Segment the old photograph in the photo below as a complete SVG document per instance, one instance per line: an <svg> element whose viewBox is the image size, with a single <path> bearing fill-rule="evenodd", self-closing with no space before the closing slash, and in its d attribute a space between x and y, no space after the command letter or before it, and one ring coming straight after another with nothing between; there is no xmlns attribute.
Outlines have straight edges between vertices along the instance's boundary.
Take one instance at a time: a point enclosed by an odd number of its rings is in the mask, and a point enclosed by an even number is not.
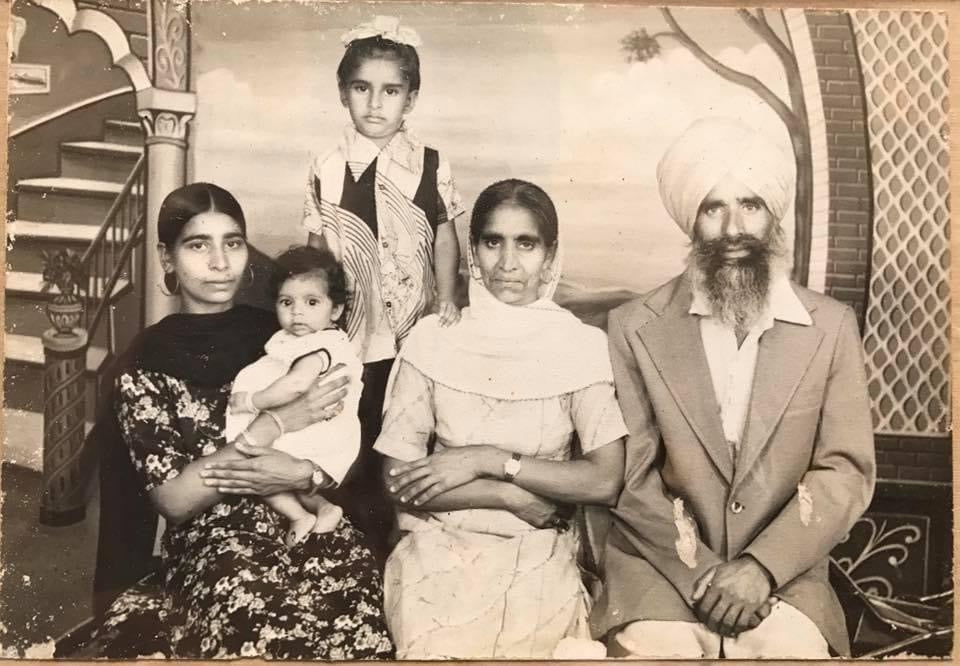
<svg viewBox="0 0 960 666"><path fill-rule="evenodd" d="M788 659L946 657L953 653L953 487L951 369L949 17L947 5L833 9L495 2L329 2L322 0L11 0L7 25L7 161L0 557L0 658L237 658L329 660Z"/></svg>

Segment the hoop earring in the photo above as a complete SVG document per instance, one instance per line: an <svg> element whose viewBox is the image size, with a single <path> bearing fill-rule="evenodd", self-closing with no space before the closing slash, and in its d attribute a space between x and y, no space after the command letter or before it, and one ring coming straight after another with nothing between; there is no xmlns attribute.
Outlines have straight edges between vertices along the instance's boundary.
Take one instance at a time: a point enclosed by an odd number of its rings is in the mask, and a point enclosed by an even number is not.
<svg viewBox="0 0 960 666"><path fill-rule="evenodd" d="M248 288L253 286L255 278L254 270L252 265L248 263L246 272L246 276L248 279L245 288Z"/></svg>
<svg viewBox="0 0 960 666"><path fill-rule="evenodd" d="M171 272L165 273L163 279L163 284L166 289L163 293L168 296L174 296L180 294L180 284L175 272Z"/></svg>

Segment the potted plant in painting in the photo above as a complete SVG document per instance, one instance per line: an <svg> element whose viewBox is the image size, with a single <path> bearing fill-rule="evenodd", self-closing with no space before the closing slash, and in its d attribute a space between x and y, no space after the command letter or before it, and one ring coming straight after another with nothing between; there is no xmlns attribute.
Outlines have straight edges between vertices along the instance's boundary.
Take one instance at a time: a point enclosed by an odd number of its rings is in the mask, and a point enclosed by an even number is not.
<svg viewBox="0 0 960 666"><path fill-rule="evenodd" d="M62 248L55 251L42 253L43 264L41 292L47 293L55 286L58 292L47 305L47 315L57 332L58 337L71 336L80 323L83 307L79 294L79 287L87 278L87 267L83 264L81 256L73 250Z"/></svg>

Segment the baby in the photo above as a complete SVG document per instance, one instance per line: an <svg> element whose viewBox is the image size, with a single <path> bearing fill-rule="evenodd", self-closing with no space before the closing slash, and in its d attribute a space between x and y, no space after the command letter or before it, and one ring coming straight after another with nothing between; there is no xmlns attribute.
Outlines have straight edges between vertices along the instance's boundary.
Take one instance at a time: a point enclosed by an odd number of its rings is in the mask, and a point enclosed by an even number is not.
<svg viewBox="0 0 960 666"><path fill-rule="evenodd" d="M309 460L337 483L342 482L360 450L359 398L362 388L362 365L346 334L334 324L343 314L347 299L346 278L342 267L328 250L304 246L290 249L277 258L273 284L277 315L281 328L265 345L266 355L240 371L234 381L226 423L227 442L241 435L251 444L256 445L244 431L258 411L284 405L306 392L314 381L337 363L344 364L350 380L343 410L331 419L279 437L272 446L298 458ZM314 494L283 492L263 498L272 508L291 520L286 542L291 546L304 540L311 532L329 532L335 529L344 513L341 508Z"/></svg>

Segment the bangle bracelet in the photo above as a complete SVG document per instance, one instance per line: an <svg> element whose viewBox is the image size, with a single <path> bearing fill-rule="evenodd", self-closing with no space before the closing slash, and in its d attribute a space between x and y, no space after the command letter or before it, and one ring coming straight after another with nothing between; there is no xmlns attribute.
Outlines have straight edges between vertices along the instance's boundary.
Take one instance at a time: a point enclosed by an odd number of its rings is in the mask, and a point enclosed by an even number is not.
<svg viewBox="0 0 960 666"><path fill-rule="evenodd" d="M255 406L253 402L253 391L249 391L244 393L244 405L245 411L250 412L256 415L259 411Z"/></svg>
<svg viewBox="0 0 960 666"><path fill-rule="evenodd" d="M278 428L279 432L278 438L284 436L285 432L285 428L282 421L279 417L274 411L270 410L262 410L262 413L268 416L273 419Z"/></svg>

